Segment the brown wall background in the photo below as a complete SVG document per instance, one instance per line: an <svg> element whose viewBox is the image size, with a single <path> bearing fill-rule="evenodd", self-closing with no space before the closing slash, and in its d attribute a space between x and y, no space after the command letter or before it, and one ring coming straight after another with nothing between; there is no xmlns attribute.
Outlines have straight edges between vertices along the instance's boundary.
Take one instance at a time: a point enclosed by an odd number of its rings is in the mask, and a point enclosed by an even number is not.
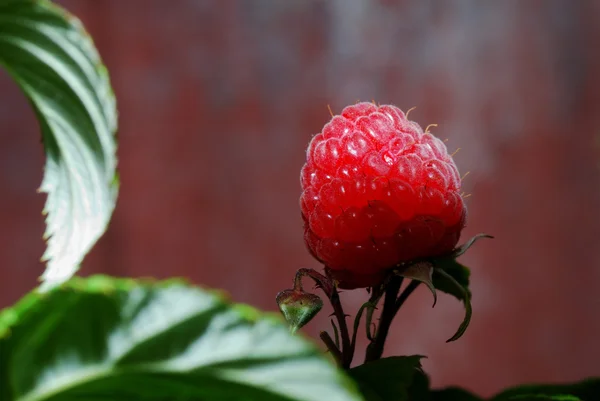
<svg viewBox="0 0 600 401"><path fill-rule="evenodd" d="M428 355L425 366L437 387L456 383L487 396L505 386L534 381L569 381L600 374L600 251L600 24L600 2L591 0L503 1L415 0L246 1L66 0L59 2L83 19L110 70L120 110L119 151L122 191L110 229L83 264L82 275L100 272L120 276L184 276L198 284L227 289L236 300L274 311L276 291L289 287L296 268L319 267L304 248L298 204L300 171L307 142L329 118L328 103L335 112L358 99L396 104L404 110L417 105L410 117L422 124L439 123L432 132L448 140L449 148L462 148L455 158L462 173L470 171L463 188L471 194L469 225L462 238L484 231L496 235L496 240L478 243L461 261L471 267L474 316L468 333L456 343L444 344L462 318L462 305L444 296L434 310L427 290L421 288L398 317L387 354L414 353ZM36 285L41 266L44 197L34 193L42 178L43 154L34 115L14 84L2 72L0 86L0 306L7 306ZM367 297L363 291L344 293L347 308L354 311ZM324 312L305 331L313 337L329 323Z"/></svg>

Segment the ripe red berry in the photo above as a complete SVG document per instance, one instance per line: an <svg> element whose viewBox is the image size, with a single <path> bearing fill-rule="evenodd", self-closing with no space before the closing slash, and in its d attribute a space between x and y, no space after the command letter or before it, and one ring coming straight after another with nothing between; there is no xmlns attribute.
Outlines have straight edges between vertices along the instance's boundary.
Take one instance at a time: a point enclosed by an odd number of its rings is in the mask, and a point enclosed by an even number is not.
<svg viewBox="0 0 600 401"><path fill-rule="evenodd" d="M371 103L359 103L348 107L324 126L323 131L312 138L307 151L307 161L301 172L302 194L300 200L305 230L305 242L311 253L326 266L341 288L358 288L376 285L382 280L388 270L400 263L447 253L455 247L465 223L466 209L459 192L461 183L457 168L444 143L429 133L425 133L417 123L408 120L401 110L392 105L377 106Z"/></svg>

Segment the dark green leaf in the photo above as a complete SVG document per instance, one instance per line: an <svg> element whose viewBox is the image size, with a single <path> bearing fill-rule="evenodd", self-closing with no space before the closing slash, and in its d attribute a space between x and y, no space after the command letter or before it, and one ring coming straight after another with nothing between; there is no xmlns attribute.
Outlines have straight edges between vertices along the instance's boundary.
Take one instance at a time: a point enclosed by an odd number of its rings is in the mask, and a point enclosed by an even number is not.
<svg viewBox="0 0 600 401"><path fill-rule="evenodd" d="M397 275L424 283L429 289L432 293L434 299L433 306L435 306L437 299L437 293L432 281L433 267L431 263L422 261L422 262L413 263L402 269L395 271Z"/></svg>
<svg viewBox="0 0 600 401"><path fill-rule="evenodd" d="M467 328L470 322L472 313L469 290L465 287L450 273L446 270L440 269L439 268L434 270L433 279L433 283L437 289L450 294L463 301L465 308L465 316L463 321L456 332L447 342L455 341L463 335ZM468 274L466 282L468 283ZM461 272L461 270L457 270L457 272Z"/></svg>
<svg viewBox="0 0 600 401"><path fill-rule="evenodd" d="M421 372L421 367L420 360L423 356L414 356L392 357L380 359L354 368L350 370L350 375L358 384L360 389L367 401L409 401L409 390L414 380L415 374Z"/></svg>
<svg viewBox="0 0 600 401"><path fill-rule="evenodd" d="M593 378L577 383L570 384L536 385L525 385L505 390L491 399L493 401L507 401L511 400L520 401L547 401L579 401L591 401L600 400L600 378Z"/></svg>
<svg viewBox="0 0 600 401"><path fill-rule="evenodd" d="M483 399L474 395L466 390L454 387L450 387L444 389L432 391L431 401L483 401Z"/></svg>
<svg viewBox="0 0 600 401"><path fill-rule="evenodd" d="M422 370L418 369L413 378L413 382L411 384L408 389L408 401L432 401L432 394L430 391L430 384L428 375Z"/></svg>
<svg viewBox="0 0 600 401"><path fill-rule="evenodd" d="M99 276L88 279L75 279L45 294L33 293L12 308L0 312L0 400L5 401L42 401L115 400L119 401L164 400L190 401L207 400L281 401L298 400L331 401L362 400L352 381L315 347L300 336L291 334L279 316L262 314L247 306L231 304L218 294L190 286L176 279L158 283L116 279Z"/></svg>
<svg viewBox="0 0 600 401"><path fill-rule="evenodd" d="M509 400L518 401L584 401L579 398L574 396L568 395L541 395L538 394L534 395L521 395L509 398Z"/></svg>
<svg viewBox="0 0 600 401"><path fill-rule="evenodd" d="M457 262L455 259L449 258L445 259L439 259L434 261L435 268L432 277L433 284L437 290L444 292L453 296L462 301L463 291L450 282L446 280L441 279L439 274L436 274L436 270L440 269L446 272L464 288L468 291L470 297L471 294L469 289L470 279L470 272L467 267Z"/></svg>
<svg viewBox="0 0 600 401"><path fill-rule="evenodd" d="M115 205L118 187L116 176L116 143L114 135L117 126L115 101L105 68L102 64L90 38L83 29L79 21L48 1L38 0L0 0L0 63L16 81L32 103L40 124L46 156L45 174L40 190L48 194L44 210L47 226L44 237L49 243L42 259L48 262L41 289L48 289L67 280L74 274L85 255L105 231Z"/></svg>

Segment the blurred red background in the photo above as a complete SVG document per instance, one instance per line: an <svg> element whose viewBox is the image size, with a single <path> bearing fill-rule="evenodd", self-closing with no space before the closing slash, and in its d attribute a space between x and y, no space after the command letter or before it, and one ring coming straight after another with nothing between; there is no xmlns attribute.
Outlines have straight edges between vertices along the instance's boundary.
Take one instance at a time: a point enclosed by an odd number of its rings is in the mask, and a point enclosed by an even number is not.
<svg viewBox="0 0 600 401"><path fill-rule="evenodd" d="M359 99L395 104L405 110L417 106L410 116L422 125L439 124L432 132L448 142L450 150L461 148L455 159L462 173L470 171L462 186L468 194L469 220L463 239L481 231L496 235L496 240L479 242L461 261L472 268L473 321L465 336L456 343L444 343L462 320L462 304L445 295L433 310L427 289L421 288L399 315L386 354L417 353L429 356L424 364L435 386L460 385L487 396L505 386L534 381L570 381L600 374L600 296L600 74L600 1L422 1L346 0L326 1L66 0L58 2L83 19L110 71L120 110L119 153L122 190L110 229L83 264L81 274L103 273L121 276L184 276L196 283L229 291L235 300L275 311L274 295L290 285L297 267L319 267L304 248L299 207L299 174L308 140L330 119L327 104L336 112ZM43 155L35 116L13 82L0 74L0 222L0 306L8 306L33 287L42 270L43 197L34 193L42 178ZM354 312L367 297L363 290L344 293L347 310ZM304 330L311 336L329 326L326 310Z"/></svg>

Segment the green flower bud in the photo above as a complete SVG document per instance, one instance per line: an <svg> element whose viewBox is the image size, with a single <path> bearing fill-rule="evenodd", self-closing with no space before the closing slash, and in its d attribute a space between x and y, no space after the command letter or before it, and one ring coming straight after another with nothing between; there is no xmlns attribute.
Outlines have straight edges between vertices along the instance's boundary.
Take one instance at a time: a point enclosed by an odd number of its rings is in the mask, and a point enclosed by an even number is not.
<svg viewBox="0 0 600 401"><path fill-rule="evenodd" d="M319 296L299 290L294 290L291 289L282 291L277 295L276 300L280 310L290 326L290 330L293 334L300 328L307 324L323 307L323 302Z"/></svg>

